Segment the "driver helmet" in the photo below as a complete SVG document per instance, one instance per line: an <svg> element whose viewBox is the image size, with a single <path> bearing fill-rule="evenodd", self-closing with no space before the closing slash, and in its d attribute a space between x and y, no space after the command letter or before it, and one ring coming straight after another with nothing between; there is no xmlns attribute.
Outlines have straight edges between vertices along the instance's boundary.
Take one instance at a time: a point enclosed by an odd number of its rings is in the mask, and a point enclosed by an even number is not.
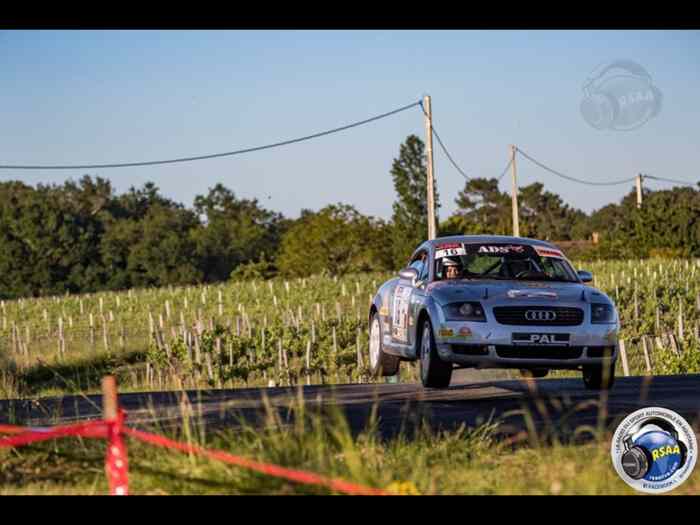
<svg viewBox="0 0 700 525"><path fill-rule="evenodd" d="M442 264L444 272L444 276L447 277L449 268L455 268L457 271L458 277L461 273L462 265L458 262L452 259L448 258L443 258Z"/></svg>

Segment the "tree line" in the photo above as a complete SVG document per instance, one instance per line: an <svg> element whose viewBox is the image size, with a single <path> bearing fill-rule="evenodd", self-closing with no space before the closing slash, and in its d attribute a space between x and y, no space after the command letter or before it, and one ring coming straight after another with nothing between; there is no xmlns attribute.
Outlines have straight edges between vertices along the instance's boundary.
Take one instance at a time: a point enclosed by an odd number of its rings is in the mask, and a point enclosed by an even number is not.
<svg viewBox="0 0 700 525"><path fill-rule="evenodd" d="M292 277L323 273L335 275L361 271L394 270L404 266L413 249L426 238L427 226L425 143L413 134L402 143L389 171L397 194L390 221L364 215L351 205L337 202L316 211L303 209L297 220L265 208L255 199L242 199L220 183L195 199L191 208L166 198L152 182L117 195L108 179L88 176L59 185L28 185L18 181L0 182L0 297L9 298L155 286L182 285L280 275ZM659 255L700 257L700 186L658 191L644 190L644 208L637 209L635 188L618 203L609 204L589 215L564 203L560 196L545 190L541 182L519 187L520 225L522 236L560 241L590 238L593 232L600 232L601 242L586 254L595 257L645 257ZM471 178L456 198L457 211L438 224L439 235L466 234L511 234L511 196L499 190L497 179ZM436 219L441 202L436 192Z"/></svg>

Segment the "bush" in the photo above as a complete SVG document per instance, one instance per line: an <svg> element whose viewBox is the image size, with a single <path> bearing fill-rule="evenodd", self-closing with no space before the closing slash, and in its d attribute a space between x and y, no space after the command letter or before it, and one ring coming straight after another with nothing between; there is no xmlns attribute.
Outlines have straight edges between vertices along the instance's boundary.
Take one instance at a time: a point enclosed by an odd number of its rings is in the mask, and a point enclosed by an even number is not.
<svg viewBox="0 0 700 525"><path fill-rule="evenodd" d="M271 261L267 260L264 253L263 254L260 261L241 264L232 271L230 276L230 280L237 281L264 280L271 279L277 275L277 266Z"/></svg>

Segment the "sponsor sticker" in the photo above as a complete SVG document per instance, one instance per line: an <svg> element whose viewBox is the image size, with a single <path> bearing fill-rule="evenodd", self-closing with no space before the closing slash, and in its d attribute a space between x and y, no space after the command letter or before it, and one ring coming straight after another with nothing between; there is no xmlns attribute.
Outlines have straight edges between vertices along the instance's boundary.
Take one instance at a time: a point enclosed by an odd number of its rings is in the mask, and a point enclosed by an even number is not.
<svg viewBox="0 0 700 525"><path fill-rule="evenodd" d="M409 300L412 290L410 287L398 285L395 290L394 295L392 322L392 335L396 340L404 342L408 341L408 334Z"/></svg>
<svg viewBox="0 0 700 525"><path fill-rule="evenodd" d="M446 257L466 255L466 251L464 247L461 243L448 243L444 244L437 245L435 254L435 258L438 259Z"/></svg>
<svg viewBox="0 0 700 525"><path fill-rule="evenodd" d="M563 259L565 258L562 252L557 250L542 247L538 246L534 246L535 251L539 256L548 257L558 258Z"/></svg>
<svg viewBox="0 0 700 525"><path fill-rule="evenodd" d="M441 337L452 337L454 334L453 330L450 328L445 327L441 327L439 331L440 338Z"/></svg>
<svg viewBox="0 0 700 525"><path fill-rule="evenodd" d="M540 298L557 299L558 297L557 293L553 291L539 290L529 289L531 290L511 289L506 292L507 297L513 299L525 297L526 298Z"/></svg>

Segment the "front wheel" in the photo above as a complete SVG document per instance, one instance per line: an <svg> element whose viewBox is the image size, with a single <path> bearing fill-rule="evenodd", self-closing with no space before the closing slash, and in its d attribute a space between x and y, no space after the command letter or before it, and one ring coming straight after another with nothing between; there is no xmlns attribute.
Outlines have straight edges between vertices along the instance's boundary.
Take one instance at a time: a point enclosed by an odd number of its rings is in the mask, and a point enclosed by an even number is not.
<svg viewBox="0 0 700 525"><path fill-rule="evenodd" d="M424 387L431 388L447 388L450 384L453 367L452 363L442 361L437 353L436 345L430 321L426 319L423 326L420 350L420 368L421 380Z"/></svg>
<svg viewBox="0 0 700 525"><path fill-rule="evenodd" d="M588 365L583 367L583 380L587 389L594 390L608 390L612 388L615 380L615 365L614 361L609 364L595 365Z"/></svg>
<svg viewBox="0 0 700 525"><path fill-rule="evenodd" d="M375 313L370 323L369 346L369 366L371 374L375 377L388 376L395 376L398 372L400 362L399 357L387 354L383 351L382 344L383 339L379 315Z"/></svg>

